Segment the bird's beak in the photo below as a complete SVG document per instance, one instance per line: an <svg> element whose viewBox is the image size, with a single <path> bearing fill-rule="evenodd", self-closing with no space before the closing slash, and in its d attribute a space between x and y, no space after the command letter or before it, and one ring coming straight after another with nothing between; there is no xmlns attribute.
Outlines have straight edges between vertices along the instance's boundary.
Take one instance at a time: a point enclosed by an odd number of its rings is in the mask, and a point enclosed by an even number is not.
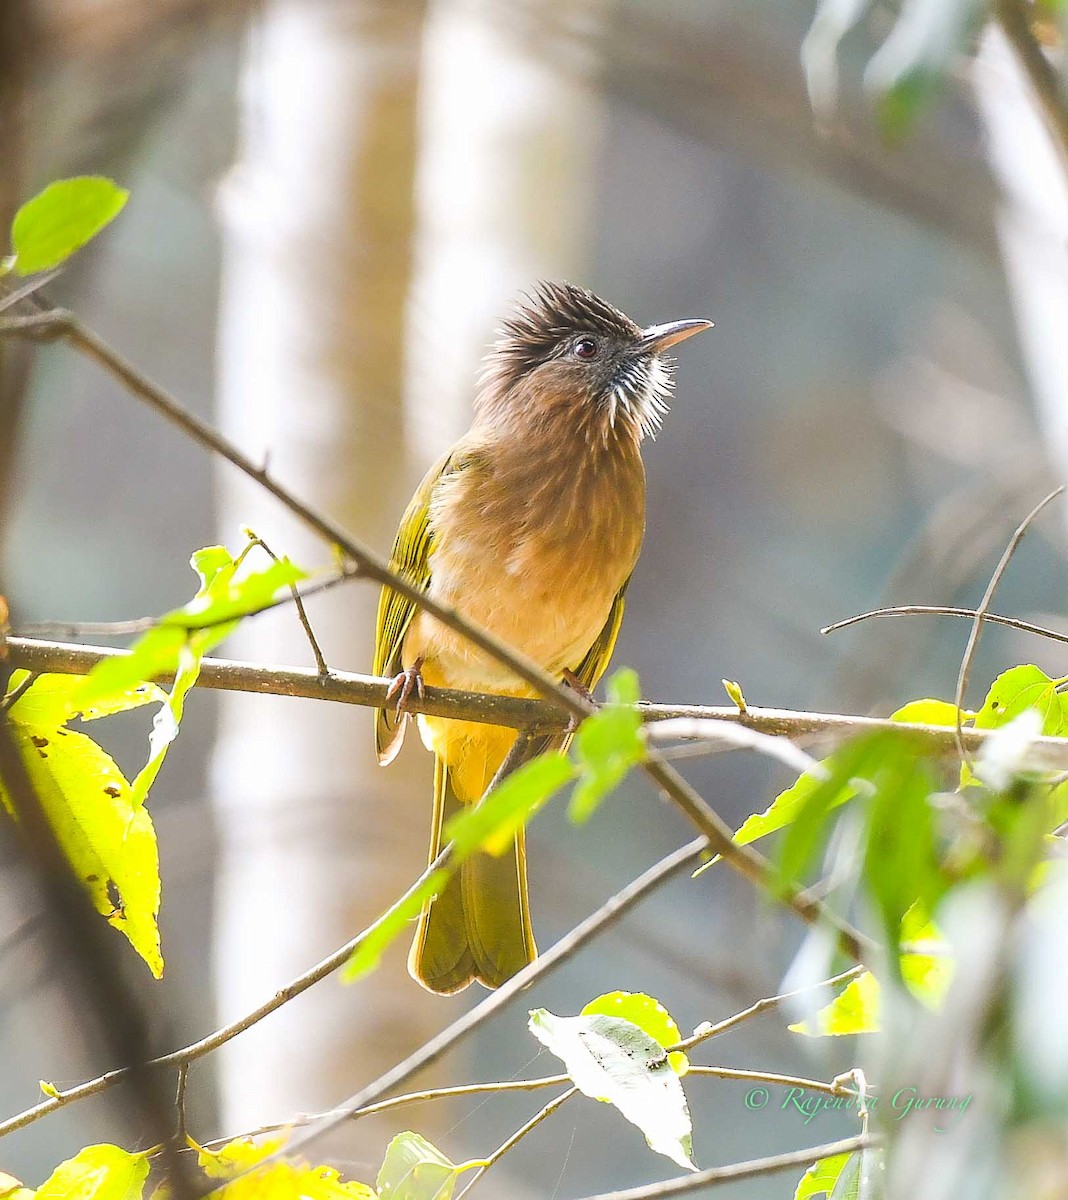
<svg viewBox="0 0 1068 1200"><path fill-rule="evenodd" d="M713 327L713 322L703 319L685 319L672 322L650 326L644 329L638 346L639 352L650 352L659 353L694 335Z"/></svg>

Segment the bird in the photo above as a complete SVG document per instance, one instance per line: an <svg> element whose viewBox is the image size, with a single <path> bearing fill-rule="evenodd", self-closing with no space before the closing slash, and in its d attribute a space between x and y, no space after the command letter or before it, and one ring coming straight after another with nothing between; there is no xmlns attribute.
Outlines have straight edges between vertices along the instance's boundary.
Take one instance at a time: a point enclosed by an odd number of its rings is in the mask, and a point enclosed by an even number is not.
<svg viewBox="0 0 1068 1200"><path fill-rule="evenodd" d="M673 364L664 352L713 324L700 318L641 327L617 308L584 287L565 282L543 282L534 287L503 322L477 381L471 429L430 468L404 513L391 552L390 567L411 585L467 617L581 692L589 695L608 665L622 622L627 585L638 558L645 530L645 475L641 446L659 430L673 385ZM449 996L477 980L490 989L502 985L537 956L529 909L524 832L520 829L510 850L499 856L480 851L465 860L420 913L408 962L411 977L431 992ZM376 750L384 766L398 753L410 715L404 705L425 685L517 696L535 696L531 686L386 584L381 591L376 627L373 673L392 680L385 705L375 712ZM431 862L440 852L443 827L454 813L481 800L515 742L517 731L481 723L419 715L420 738L435 757ZM537 749L566 746L569 731L537 740Z"/></svg>

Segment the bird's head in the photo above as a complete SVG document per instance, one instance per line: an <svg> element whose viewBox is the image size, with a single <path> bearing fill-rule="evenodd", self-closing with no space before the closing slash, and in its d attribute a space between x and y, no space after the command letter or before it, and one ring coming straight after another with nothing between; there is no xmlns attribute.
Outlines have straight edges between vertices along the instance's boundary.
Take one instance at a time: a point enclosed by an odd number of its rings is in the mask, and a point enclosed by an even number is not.
<svg viewBox="0 0 1068 1200"><path fill-rule="evenodd" d="M487 358L476 407L482 419L524 425L541 420L572 419L589 440L607 440L614 429L640 439L658 431L673 382L673 365L664 353L684 339L713 326L705 319L687 319L643 328L606 301L587 290L568 283L542 283L501 326L500 337Z"/></svg>

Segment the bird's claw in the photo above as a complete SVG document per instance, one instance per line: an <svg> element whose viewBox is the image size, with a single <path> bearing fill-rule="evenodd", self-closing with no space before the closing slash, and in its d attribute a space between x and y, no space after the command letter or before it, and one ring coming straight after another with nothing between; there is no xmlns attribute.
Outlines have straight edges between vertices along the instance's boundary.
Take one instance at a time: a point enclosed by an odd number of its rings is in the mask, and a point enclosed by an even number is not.
<svg viewBox="0 0 1068 1200"><path fill-rule="evenodd" d="M566 668L563 672L564 683L590 704L596 707L597 703L592 693L572 670ZM584 718L573 712L569 717L566 733L568 736L573 735Z"/></svg>
<svg viewBox="0 0 1068 1200"><path fill-rule="evenodd" d="M425 694L420 662L400 672L392 681L387 691L386 697L387 703L396 698L395 710L398 714L403 712L409 699L414 692L419 700L423 700Z"/></svg>

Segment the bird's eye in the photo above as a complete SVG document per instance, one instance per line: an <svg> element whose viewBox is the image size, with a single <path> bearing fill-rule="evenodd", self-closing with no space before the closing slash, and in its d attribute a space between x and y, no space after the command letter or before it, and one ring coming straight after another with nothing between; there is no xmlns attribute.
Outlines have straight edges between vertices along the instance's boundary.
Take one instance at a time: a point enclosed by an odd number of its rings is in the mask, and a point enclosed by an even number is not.
<svg viewBox="0 0 1068 1200"><path fill-rule="evenodd" d="M582 337L574 344L574 352L577 357L586 361L594 359L597 355L599 351L599 344L593 337Z"/></svg>

